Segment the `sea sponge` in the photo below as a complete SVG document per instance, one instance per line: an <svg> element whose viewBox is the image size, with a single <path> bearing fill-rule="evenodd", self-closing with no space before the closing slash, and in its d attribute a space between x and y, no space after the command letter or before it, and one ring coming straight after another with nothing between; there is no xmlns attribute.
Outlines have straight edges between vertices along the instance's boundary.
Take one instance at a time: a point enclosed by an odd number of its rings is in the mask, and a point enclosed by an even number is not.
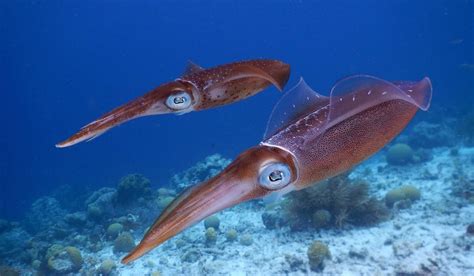
<svg viewBox="0 0 474 276"><path fill-rule="evenodd" d="M309 263L311 270L316 271L321 271L324 267L324 260L332 258L331 257L330 251L327 245L319 241L314 241L308 249L307 252Z"/></svg>
<svg viewBox="0 0 474 276"><path fill-rule="evenodd" d="M414 161L414 152L410 146L406 144L400 143L399 143L390 147L388 150L386 158L388 164L393 165L405 165Z"/></svg>
<svg viewBox="0 0 474 276"><path fill-rule="evenodd" d="M234 229L228 229L225 234L226 240L230 242L233 242L237 240L238 234L236 230Z"/></svg>
<svg viewBox="0 0 474 276"><path fill-rule="evenodd" d="M385 197L385 202L388 207L393 207L396 202L400 202L402 201L409 200L411 203L420 199L421 195L420 191L415 187L411 185L405 185L394 189L388 192L387 193Z"/></svg>
<svg viewBox="0 0 474 276"><path fill-rule="evenodd" d="M210 227L206 229L205 236L205 241L206 245L211 246L216 244L217 238L217 234L216 230L212 227Z"/></svg>
<svg viewBox="0 0 474 276"><path fill-rule="evenodd" d="M218 217L216 216L210 216L204 220L204 223L205 229L212 227L213 228L216 230L218 230L219 229L220 221Z"/></svg>
<svg viewBox="0 0 474 276"><path fill-rule="evenodd" d="M248 246L252 245L253 241L252 235L248 234L243 234L240 239L240 244L247 246Z"/></svg>
<svg viewBox="0 0 474 276"><path fill-rule="evenodd" d="M126 176L121 179L117 188L116 199L117 204L125 205L134 202L141 197L148 197L152 194L150 187L150 180L140 174L131 174Z"/></svg>
<svg viewBox="0 0 474 276"><path fill-rule="evenodd" d="M123 232L118 236L114 242L114 246L113 249L114 253L127 252L131 251L135 246L135 243L132 235L128 232Z"/></svg>
<svg viewBox="0 0 474 276"><path fill-rule="evenodd" d="M110 259L108 259L103 261L98 269L98 273L99 273L105 276L110 275L112 272L116 267L116 265L114 261Z"/></svg>
<svg viewBox="0 0 474 276"><path fill-rule="evenodd" d="M107 236L111 239L115 239L123 230L123 225L119 223L112 223L114 224L110 224L107 229Z"/></svg>
<svg viewBox="0 0 474 276"><path fill-rule="evenodd" d="M331 220L331 216L330 212L324 209L323 209L315 211L312 218L313 225L317 228L320 228L328 226Z"/></svg>

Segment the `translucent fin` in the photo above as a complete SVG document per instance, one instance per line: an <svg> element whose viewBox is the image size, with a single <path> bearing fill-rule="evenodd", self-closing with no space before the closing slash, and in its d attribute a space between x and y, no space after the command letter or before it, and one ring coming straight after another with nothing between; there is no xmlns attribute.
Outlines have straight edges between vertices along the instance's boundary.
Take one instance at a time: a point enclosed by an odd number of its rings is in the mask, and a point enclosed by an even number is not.
<svg viewBox="0 0 474 276"><path fill-rule="evenodd" d="M431 98L431 83L429 79L425 78L419 82L415 83L409 82L398 83L398 85L372 76L364 75L354 75L346 78L335 84L331 91L330 100L330 106L329 117L327 126L329 127L338 123L354 115L367 109L387 101L399 99L408 102L424 110L428 109Z"/></svg>
<svg viewBox="0 0 474 276"><path fill-rule="evenodd" d="M189 60L186 67L184 72L183 75L188 75L192 74L205 70L204 68L198 65L190 60Z"/></svg>
<svg viewBox="0 0 474 276"><path fill-rule="evenodd" d="M404 91L408 95L410 95L417 104L416 105L421 109L425 111L429 109L432 97L432 86L431 81L427 76L418 82L400 81L394 81L393 83L398 87Z"/></svg>
<svg viewBox="0 0 474 276"><path fill-rule="evenodd" d="M273 135L281 129L302 116L306 115L312 111L317 110L329 104L329 98L319 94L309 87L302 78L301 78L297 85L284 94L273 109L264 135L264 140L265 140Z"/></svg>

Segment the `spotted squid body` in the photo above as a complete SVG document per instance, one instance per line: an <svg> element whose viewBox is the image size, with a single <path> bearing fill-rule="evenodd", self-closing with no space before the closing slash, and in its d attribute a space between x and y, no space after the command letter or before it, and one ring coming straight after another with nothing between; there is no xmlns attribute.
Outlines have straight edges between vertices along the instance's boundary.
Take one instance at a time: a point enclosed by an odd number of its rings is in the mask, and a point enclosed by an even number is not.
<svg viewBox="0 0 474 276"><path fill-rule="evenodd" d="M301 80L297 86L285 94L275 108L269 121L263 141L258 145L245 151L218 175L185 191L168 206L146 233L140 244L121 261L126 264L136 259L195 223L212 214L221 210L252 199L285 194L291 191L302 189L347 170L364 160L379 150L401 132L413 117L418 109L427 110L430 104L432 88L430 80L425 78L418 82L389 82L371 76L357 75L339 81L331 90L329 98L316 93Z"/></svg>
<svg viewBox="0 0 474 276"><path fill-rule="evenodd" d="M55 145L60 148L70 146L85 140L94 139L108 130L120 124L133 119L144 116L170 113L182 114L194 111L203 110L228 104L241 100L256 94L273 84L281 91L285 85L290 75L290 66L280 61L274 60L252 60L227 64L208 69L203 68L190 62L183 76L173 81L164 84L144 95L109 112L86 126L66 140Z"/></svg>

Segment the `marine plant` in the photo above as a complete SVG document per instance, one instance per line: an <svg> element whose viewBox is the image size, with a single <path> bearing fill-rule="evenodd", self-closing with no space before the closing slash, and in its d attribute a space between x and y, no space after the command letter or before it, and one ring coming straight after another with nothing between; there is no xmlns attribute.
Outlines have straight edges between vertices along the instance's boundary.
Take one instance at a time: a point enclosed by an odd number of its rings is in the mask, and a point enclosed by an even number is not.
<svg viewBox="0 0 474 276"><path fill-rule="evenodd" d="M309 262L309 263L311 270L316 271L321 271L324 267L324 260L329 259L331 258L331 254L329 249L328 246L320 241L314 241L309 247L307 251L307 255Z"/></svg>
<svg viewBox="0 0 474 276"><path fill-rule="evenodd" d="M348 178L348 173L345 173L301 191L297 191L290 194L284 205L284 213L289 225L292 230L301 230L314 227L318 228L328 226L342 227L347 223L354 225L370 225L378 222L388 217L388 210L381 201L369 196L368 185L365 181L357 180L353 181Z"/></svg>

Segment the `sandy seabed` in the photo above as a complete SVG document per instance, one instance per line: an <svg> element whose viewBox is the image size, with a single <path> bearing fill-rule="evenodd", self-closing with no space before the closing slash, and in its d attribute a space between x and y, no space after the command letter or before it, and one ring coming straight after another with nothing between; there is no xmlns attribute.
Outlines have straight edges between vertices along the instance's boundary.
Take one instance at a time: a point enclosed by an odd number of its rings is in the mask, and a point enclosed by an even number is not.
<svg viewBox="0 0 474 276"><path fill-rule="evenodd" d="M337 275L474 275L474 236L466 234L467 225L474 222L474 206L451 194L452 176L458 163L471 179L474 175L474 148L460 148L457 157L451 156L448 148L433 149L433 160L422 164L400 167L385 166L380 154L369 160L352 172L350 178L363 178L371 184L371 193L381 198L391 189L404 184L410 184L420 189L423 197L409 208L394 211L391 219L371 227L364 227L293 232L285 228L274 230L266 229L261 218L265 208L255 203L247 203L218 213L221 223L216 245L207 248L204 241L204 228L202 223L197 224L140 259L129 265L119 265L115 273L122 275L150 275L158 270L161 275L298 275L312 274ZM331 254L331 259L325 260L323 271L315 272L310 270L307 255L307 248L315 239L328 244ZM246 246L236 242L227 242L223 233L230 228L237 229L240 233L248 233L253 237L253 244ZM108 258L116 259L111 246L89 257L104 259ZM195 262L182 261L182 256L190 252L195 255ZM189 241L179 249L174 242L179 239Z"/></svg>

